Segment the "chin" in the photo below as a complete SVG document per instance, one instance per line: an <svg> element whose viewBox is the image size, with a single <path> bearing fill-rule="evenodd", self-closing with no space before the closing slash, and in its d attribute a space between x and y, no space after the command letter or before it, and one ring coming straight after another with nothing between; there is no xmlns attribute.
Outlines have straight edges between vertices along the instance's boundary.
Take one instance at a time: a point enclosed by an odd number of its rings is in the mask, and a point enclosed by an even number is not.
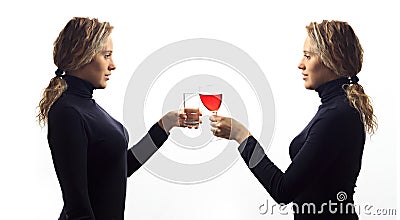
<svg viewBox="0 0 400 220"><path fill-rule="evenodd" d="M100 82L100 86L103 90L104 89L107 87L107 82L105 81L101 83Z"/></svg>
<svg viewBox="0 0 400 220"><path fill-rule="evenodd" d="M100 84L95 88L98 89L105 89L107 85L108 84Z"/></svg>
<svg viewBox="0 0 400 220"><path fill-rule="evenodd" d="M311 83L305 82L304 85L305 88L309 90L315 90L315 88Z"/></svg>

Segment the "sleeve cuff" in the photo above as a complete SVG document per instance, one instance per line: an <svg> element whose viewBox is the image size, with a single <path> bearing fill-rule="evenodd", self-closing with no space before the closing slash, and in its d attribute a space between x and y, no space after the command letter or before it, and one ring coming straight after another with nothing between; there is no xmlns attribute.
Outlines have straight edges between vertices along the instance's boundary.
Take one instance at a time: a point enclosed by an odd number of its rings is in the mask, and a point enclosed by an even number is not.
<svg viewBox="0 0 400 220"><path fill-rule="evenodd" d="M148 133L150 136L153 142L158 148L162 146L163 143L167 140L170 133L165 131L158 123L157 121L149 130Z"/></svg>
<svg viewBox="0 0 400 220"><path fill-rule="evenodd" d="M240 144L238 148L239 152L242 154L246 147L246 146L258 141L254 140L256 139L251 135L248 137L241 143Z"/></svg>
<svg viewBox="0 0 400 220"><path fill-rule="evenodd" d="M239 146L238 149L243 159L249 168L253 168L258 165L263 158L266 157L265 153L263 149L259 143L253 136L250 136L242 142Z"/></svg>

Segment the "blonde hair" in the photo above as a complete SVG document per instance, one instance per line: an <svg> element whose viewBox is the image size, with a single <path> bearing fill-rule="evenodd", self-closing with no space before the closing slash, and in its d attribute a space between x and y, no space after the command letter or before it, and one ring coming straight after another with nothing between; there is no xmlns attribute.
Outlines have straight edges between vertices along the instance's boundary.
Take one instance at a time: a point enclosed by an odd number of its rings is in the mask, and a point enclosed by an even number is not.
<svg viewBox="0 0 400 220"><path fill-rule="evenodd" d="M91 62L95 55L102 50L113 28L108 22L100 22L95 17L94 19L79 17L73 17L66 25L60 33L54 43L53 57L54 63L58 68L57 72L64 72L67 74L72 71L76 70ZM45 125L48 118L48 113L51 107L67 88L67 83L59 74L51 79L49 84L43 92L42 98L39 103L39 112L37 116L40 125Z"/></svg>
<svg viewBox="0 0 400 220"><path fill-rule="evenodd" d="M363 59L363 49L358 38L352 28L347 22L323 20L321 23L311 22L306 28L308 34L314 47L315 52L320 56L322 63L340 77L351 77L354 79L357 74L361 71ZM344 86L350 105L360 112L361 119L367 132L373 134L377 127L376 117L373 112L373 108L371 104L370 98L366 95L362 86L356 82L354 82Z"/></svg>

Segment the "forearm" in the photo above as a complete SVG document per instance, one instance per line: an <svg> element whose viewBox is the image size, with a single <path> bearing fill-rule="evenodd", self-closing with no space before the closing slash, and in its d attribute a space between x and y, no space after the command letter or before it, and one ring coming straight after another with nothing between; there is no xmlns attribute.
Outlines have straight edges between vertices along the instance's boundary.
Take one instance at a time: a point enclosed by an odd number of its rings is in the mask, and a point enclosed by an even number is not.
<svg viewBox="0 0 400 220"><path fill-rule="evenodd" d="M147 161L163 144L167 140L168 136L165 130L161 127L159 123L157 122L150 128L148 132L139 142L129 149L128 148L127 157L128 170L127 176L129 177Z"/></svg>
<svg viewBox="0 0 400 220"><path fill-rule="evenodd" d="M281 203L289 203L293 199L293 195L285 189L284 173L268 158L263 149L256 139L252 136L248 136L240 145L238 149L243 159L253 174L276 202Z"/></svg>

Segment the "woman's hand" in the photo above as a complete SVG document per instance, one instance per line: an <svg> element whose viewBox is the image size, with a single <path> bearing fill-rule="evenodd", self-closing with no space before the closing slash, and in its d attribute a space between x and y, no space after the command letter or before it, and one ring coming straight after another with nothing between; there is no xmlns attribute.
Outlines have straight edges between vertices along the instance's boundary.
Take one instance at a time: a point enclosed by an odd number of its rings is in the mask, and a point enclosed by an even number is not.
<svg viewBox="0 0 400 220"><path fill-rule="evenodd" d="M236 141L240 144L241 143L247 138L251 135L247 128L239 122L234 119L228 117L218 116L210 116L211 126L211 130L215 136L231 140L235 140Z"/></svg>
<svg viewBox="0 0 400 220"><path fill-rule="evenodd" d="M171 111L167 113L158 121L158 124L167 132L168 132L174 127L185 127L198 129L198 126L186 126L184 125L184 121L187 117L185 113L182 111ZM202 123L201 117L200 119L200 123ZM202 116L202 115L201 111L199 115Z"/></svg>

